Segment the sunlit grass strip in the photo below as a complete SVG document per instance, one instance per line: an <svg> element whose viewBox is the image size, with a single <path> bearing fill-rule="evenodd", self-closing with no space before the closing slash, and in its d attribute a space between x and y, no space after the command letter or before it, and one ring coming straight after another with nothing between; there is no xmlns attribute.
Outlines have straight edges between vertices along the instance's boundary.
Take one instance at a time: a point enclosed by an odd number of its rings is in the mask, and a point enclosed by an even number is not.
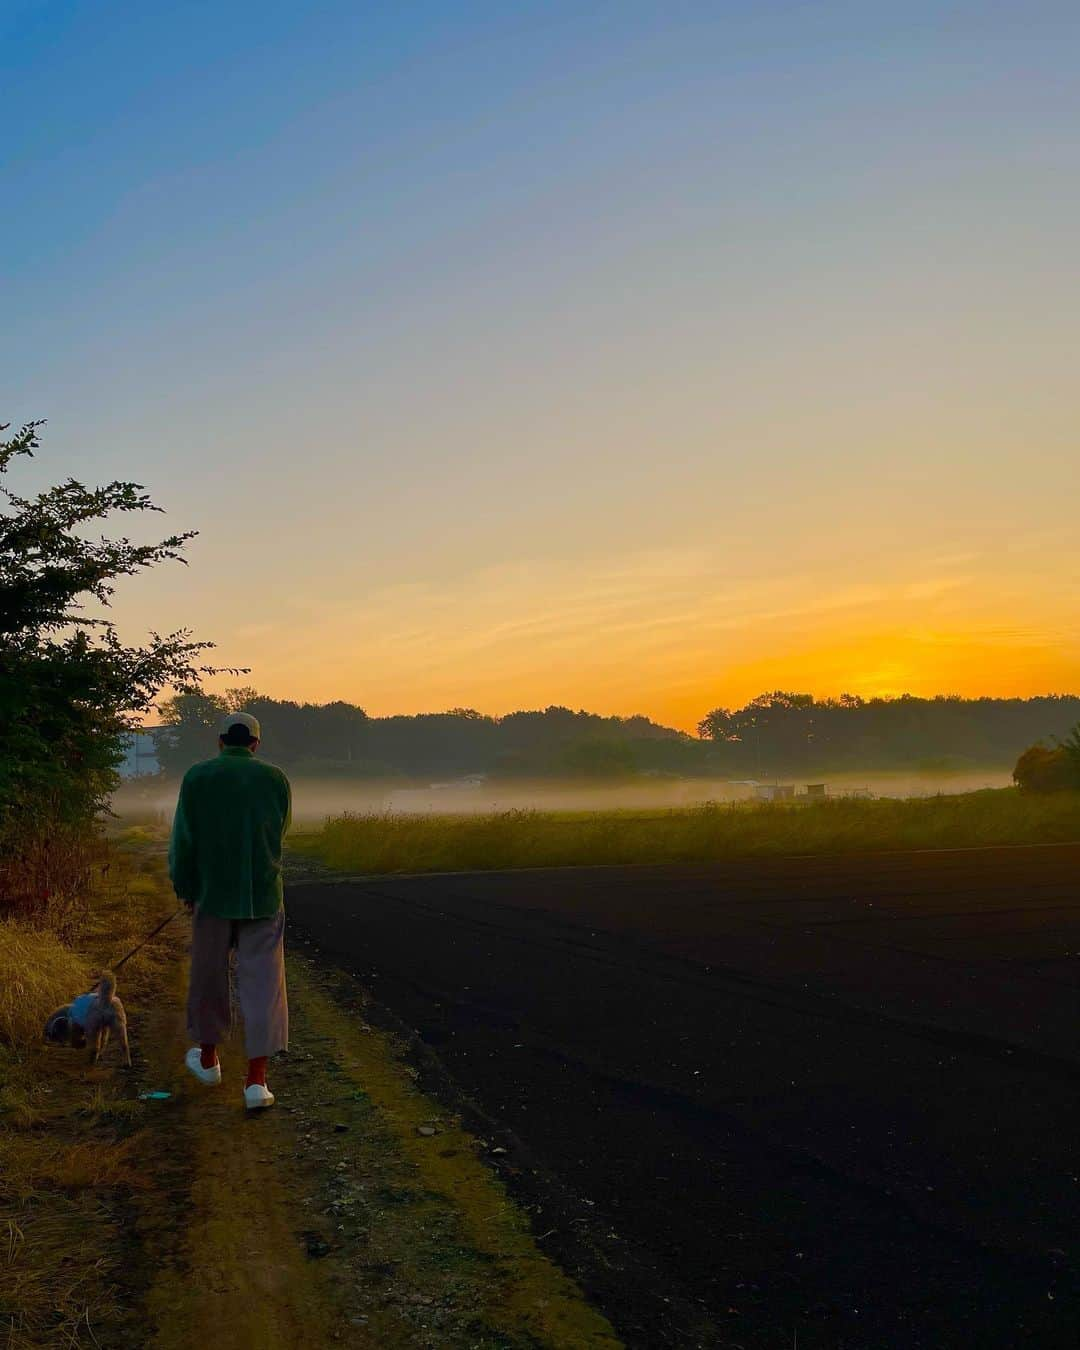
<svg viewBox="0 0 1080 1350"><path fill-rule="evenodd" d="M836 800L810 804L718 804L663 812L562 812L511 811L478 816L382 815L347 814L329 819L319 832L293 836L291 851L347 873L374 874L585 865L702 862L744 857L1080 841L1080 795L1027 796L1012 788L911 800Z"/></svg>

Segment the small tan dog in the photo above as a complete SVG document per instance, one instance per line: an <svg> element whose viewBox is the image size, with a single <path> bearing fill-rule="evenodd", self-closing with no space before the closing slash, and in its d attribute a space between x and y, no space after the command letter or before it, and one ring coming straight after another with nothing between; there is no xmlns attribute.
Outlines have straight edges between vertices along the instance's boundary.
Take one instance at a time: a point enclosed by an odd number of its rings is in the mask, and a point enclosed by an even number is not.
<svg viewBox="0 0 1080 1350"><path fill-rule="evenodd" d="M96 987L96 996L89 1009L84 1026L87 1041L90 1047L92 1064L96 1064L108 1042L111 1032L115 1030L120 1040L126 1066L132 1067L125 1012L121 1002L115 993L116 983L114 975L108 971L103 973Z"/></svg>
<svg viewBox="0 0 1080 1350"><path fill-rule="evenodd" d="M80 1048L89 1044L91 1065L98 1062L108 1042L111 1032L115 1030L120 1040L126 1066L132 1067L125 1010L116 993L116 979L111 972L105 971L93 989L52 1014L46 1026L45 1035L47 1040Z"/></svg>

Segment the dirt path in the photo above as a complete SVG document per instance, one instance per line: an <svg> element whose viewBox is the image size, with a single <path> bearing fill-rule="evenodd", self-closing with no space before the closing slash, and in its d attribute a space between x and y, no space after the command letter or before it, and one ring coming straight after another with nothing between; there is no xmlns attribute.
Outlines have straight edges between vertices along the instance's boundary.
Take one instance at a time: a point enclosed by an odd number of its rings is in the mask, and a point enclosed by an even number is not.
<svg viewBox="0 0 1080 1350"><path fill-rule="evenodd" d="M478 1155L478 1143L420 1093L389 1040L335 1004L310 964L295 956L288 962L295 1027L289 1056L276 1064L271 1081L280 1105L255 1117L245 1117L240 1106L242 1047L223 1046L223 1088L203 1089L178 1070L184 1037L150 1034L159 1062L147 1067L155 1082L176 1093L143 1143L160 1185L137 1199L141 1240L154 1254L155 1276L145 1301L151 1346L174 1350L200 1343L223 1350L345 1344L378 1347L614 1347L619 1342L571 1282L534 1245L526 1223ZM184 1223L163 1222L163 1204Z"/></svg>
<svg viewBox="0 0 1080 1350"><path fill-rule="evenodd" d="M147 1344L161 1350L182 1350L196 1344L232 1350L255 1345L269 1349L330 1343L339 1315L331 1289L317 1265L308 1260L294 1232L296 1172L277 1163L294 1152L289 1120L271 1112L249 1119L241 1112L242 1046L223 1046L224 1082L221 1089L201 1089L180 1068L187 1040L181 1033L173 1002L148 1018L145 1033L145 1082L175 1094L170 1103L148 1105L155 1116L141 1138L141 1162L154 1184L134 1198L143 1263L152 1268L152 1281L142 1298ZM174 980L174 1001L182 996L182 979Z"/></svg>
<svg viewBox="0 0 1080 1350"><path fill-rule="evenodd" d="M3 1175L0 1191L0 1235L10 1238L0 1258L0 1339L7 1350L60 1345L163 1350L276 1350L346 1346L387 1350L570 1350L620 1345L607 1322L534 1242L527 1223L484 1158L485 1146L422 1093L394 1038L367 1025L358 1006L343 1007L341 986L299 955L288 958L293 1030L290 1052L270 1065L278 1106L250 1118L242 1110L242 1045L223 1046L223 1087L206 1089L184 1072L182 1006L187 925L181 918L123 972L122 989L133 1033L134 1069L89 1069L73 1052L27 1048L20 1123L0 1121ZM136 923L148 926L171 905L158 857L141 858ZM141 1100L146 1092L168 1093L162 1100Z"/></svg>

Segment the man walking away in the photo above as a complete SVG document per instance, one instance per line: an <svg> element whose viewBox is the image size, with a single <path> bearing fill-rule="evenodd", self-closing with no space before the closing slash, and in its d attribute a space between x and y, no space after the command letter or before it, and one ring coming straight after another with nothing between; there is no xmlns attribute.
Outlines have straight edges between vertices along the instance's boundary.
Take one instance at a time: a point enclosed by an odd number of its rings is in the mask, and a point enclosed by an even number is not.
<svg viewBox="0 0 1080 1350"><path fill-rule="evenodd" d="M249 1062L243 1100L248 1111L271 1106L275 1100L266 1083L267 1057L288 1047L288 1018L283 949L284 914L281 869L282 842L291 819L291 789L283 771L254 757L262 735L258 720L248 713L237 712L226 715L220 728L218 757L192 766L183 778L170 841L169 866L173 888L193 915L191 965L187 1012L189 1033L196 1043L186 1054L185 1065L203 1084L220 1085L222 1072L216 1050L231 1024L229 969L230 948L236 947L237 985Z"/></svg>

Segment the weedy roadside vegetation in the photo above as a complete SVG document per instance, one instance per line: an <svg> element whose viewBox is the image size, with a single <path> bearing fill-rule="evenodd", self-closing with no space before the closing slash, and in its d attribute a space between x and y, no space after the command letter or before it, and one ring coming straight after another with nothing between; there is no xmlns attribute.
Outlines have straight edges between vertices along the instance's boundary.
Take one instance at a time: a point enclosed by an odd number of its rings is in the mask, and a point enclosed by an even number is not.
<svg viewBox="0 0 1080 1350"><path fill-rule="evenodd" d="M1010 788L918 799L840 799L809 803L720 803L667 811L566 812L511 811L474 816L348 814L329 819L319 831L292 835L289 850L298 860L356 874L372 874L503 869L576 865L689 863L753 857L1061 842L1080 839L1080 793L1066 792L1040 796Z"/></svg>
<svg viewBox="0 0 1080 1350"><path fill-rule="evenodd" d="M157 917L164 917L171 899L160 880L160 862L152 849L134 847L123 839L123 848L111 846L90 879L78 945L63 940L41 923L0 919L0 1342L9 1350L26 1347L134 1344L114 1279L128 1256L122 1214L130 1194L144 1184L133 1160L145 1114L141 1103L125 1099L127 1079L114 1058L91 1070L85 1053L44 1045L41 1030L47 1013L87 987L99 970L130 949ZM125 966L120 979L130 1006L138 1007L175 957L166 942L152 944Z"/></svg>
<svg viewBox="0 0 1080 1350"><path fill-rule="evenodd" d="M0 1335L6 1346L99 1344L95 1331L112 1314L109 1272L122 1256L109 1205L131 1183L123 1144L124 1113L111 1105L111 1068L88 1070L85 1056L61 1051L46 1062L41 1030L49 1011L80 993L146 929L146 910L161 906L159 886L144 870L144 859L111 858L98 824L117 781L123 740L165 685L191 686L207 669L195 664L205 647L183 632L151 636L143 647L124 646L107 615L116 580L181 555L190 533L174 534L149 545L97 535L96 527L108 518L157 511L139 484L119 480L91 488L72 478L26 497L3 485L13 462L35 456L41 422L30 422L0 444ZM134 991L152 956L124 968L125 990Z"/></svg>

